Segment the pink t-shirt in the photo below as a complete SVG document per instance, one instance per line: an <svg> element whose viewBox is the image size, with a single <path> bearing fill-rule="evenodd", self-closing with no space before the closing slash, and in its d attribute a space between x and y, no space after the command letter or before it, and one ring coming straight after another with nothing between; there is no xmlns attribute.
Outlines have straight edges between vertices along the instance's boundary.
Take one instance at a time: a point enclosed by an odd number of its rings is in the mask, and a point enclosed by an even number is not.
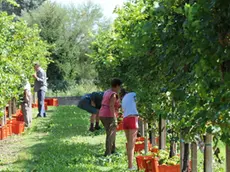
<svg viewBox="0 0 230 172"><path fill-rule="evenodd" d="M117 93L112 91L111 89L109 90L108 90L105 92L103 97L101 109L100 108L99 115L101 117L114 117L114 114L111 113L110 108L110 99L114 94L117 95ZM120 105L119 99L117 97L114 107L115 107L115 111L116 115L117 116Z"/></svg>

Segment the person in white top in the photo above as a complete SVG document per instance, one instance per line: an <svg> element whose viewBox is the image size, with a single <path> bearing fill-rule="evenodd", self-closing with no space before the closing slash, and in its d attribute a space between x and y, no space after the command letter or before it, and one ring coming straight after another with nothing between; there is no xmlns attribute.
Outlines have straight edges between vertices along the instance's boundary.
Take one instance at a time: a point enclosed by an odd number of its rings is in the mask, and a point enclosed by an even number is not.
<svg viewBox="0 0 230 172"><path fill-rule="evenodd" d="M134 150L135 144L135 142L137 137L138 127L138 112L136 106L136 93L132 92L128 93L123 89L121 91L122 104L122 108L124 112L124 115L123 126L126 136L127 142L127 146L128 164L128 170L133 171L137 169L133 167Z"/></svg>
<svg viewBox="0 0 230 172"><path fill-rule="evenodd" d="M31 86L29 82L30 81L26 81L26 83L24 87L24 92L22 106L21 105L24 118L25 124L26 127L30 127L30 126L32 122L32 99Z"/></svg>

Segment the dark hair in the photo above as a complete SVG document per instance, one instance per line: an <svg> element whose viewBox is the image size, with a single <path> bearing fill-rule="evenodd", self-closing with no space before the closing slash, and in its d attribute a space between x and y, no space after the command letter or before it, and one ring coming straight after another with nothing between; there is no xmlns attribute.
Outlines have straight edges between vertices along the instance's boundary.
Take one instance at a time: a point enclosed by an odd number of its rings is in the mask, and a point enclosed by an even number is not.
<svg viewBox="0 0 230 172"><path fill-rule="evenodd" d="M122 81L120 79L114 78L116 79L112 79L111 84L112 87L121 86L122 85Z"/></svg>
<svg viewBox="0 0 230 172"><path fill-rule="evenodd" d="M127 93L127 92L123 87L120 91L120 97L123 98Z"/></svg>

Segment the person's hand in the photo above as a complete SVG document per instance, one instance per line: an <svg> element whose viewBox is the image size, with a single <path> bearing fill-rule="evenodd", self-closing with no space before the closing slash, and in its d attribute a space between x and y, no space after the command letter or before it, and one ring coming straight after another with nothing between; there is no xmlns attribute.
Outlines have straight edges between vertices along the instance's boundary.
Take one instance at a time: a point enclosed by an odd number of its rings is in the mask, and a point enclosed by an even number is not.
<svg viewBox="0 0 230 172"><path fill-rule="evenodd" d="M96 107L96 104L92 101L91 100L91 105L94 107Z"/></svg>
<svg viewBox="0 0 230 172"><path fill-rule="evenodd" d="M119 125L118 124L117 118L115 117L114 116L113 125L115 126Z"/></svg>
<svg viewBox="0 0 230 172"><path fill-rule="evenodd" d="M37 79L37 75L35 74L32 76L36 79Z"/></svg>

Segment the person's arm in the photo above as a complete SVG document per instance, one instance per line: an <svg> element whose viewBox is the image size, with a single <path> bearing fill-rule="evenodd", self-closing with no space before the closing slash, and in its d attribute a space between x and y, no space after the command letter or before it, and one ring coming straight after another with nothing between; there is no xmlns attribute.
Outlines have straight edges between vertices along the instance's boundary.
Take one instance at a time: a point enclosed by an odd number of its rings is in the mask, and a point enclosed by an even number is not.
<svg viewBox="0 0 230 172"><path fill-rule="evenodd" d="M29 98L28 91L26 90L24 90L24 100L25 98L24 102L27 103L29 102Z"/></svg>
<svg viewBox="0 0 230 172"><path fill-rule="evenodd" d="M96 105L94 101L92 99L91 101L91 105L94 107L96 107Z"/></svg>
<svg viewBox="0 0 230 172"><path fill-rule="evenodd" d="M117 95L113 94L110 99L110 111L113 115L114 119L116 118L115 109L116 96Z"/></svg>
<svg viewBox="0 0 230 172"><path fill-rule="evenodd" d="M95 101L96 99L94 91L93 94L92 92L90 96L91 104L93 107L96 107L96 102Z"/></svg>
<svg viewBox="0 0 230 172"><path fill-rule="evenodd" d="M42 71L38 71L36 75L34 75L35 79L40 82L45 82L46 76L44 71L40 72Z"/></svg>

